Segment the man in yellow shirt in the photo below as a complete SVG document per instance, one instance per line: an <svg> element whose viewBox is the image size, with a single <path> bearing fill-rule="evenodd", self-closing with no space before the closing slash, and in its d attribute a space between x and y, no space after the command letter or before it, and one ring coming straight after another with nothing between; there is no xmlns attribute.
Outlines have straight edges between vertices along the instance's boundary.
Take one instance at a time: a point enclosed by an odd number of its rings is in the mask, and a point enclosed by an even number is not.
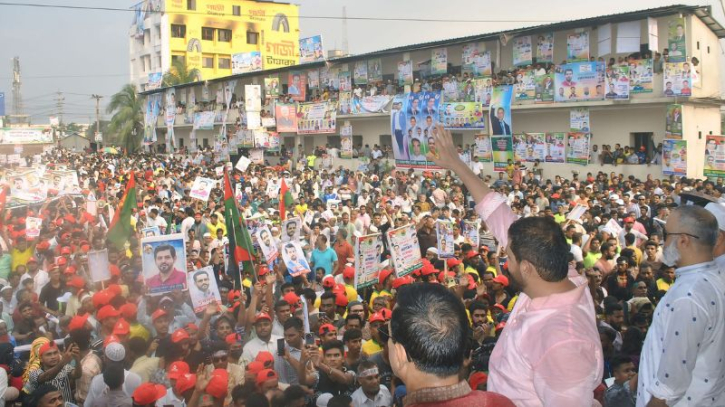
<svg viewBox="0 0 725 407"><path fill-rule="evenodd" d="M226 236L227 232L224 222L220 222L217 213L212 213L210 217L210 223L206 224L211 236L217 236L217 229L223 230L223 235Z"/></svg>
<svg viewBox="0 0 725 407"><path fill-rule="evenodd" d="M369 321L370 329L371 339L365 342L362 347L362 351L365 357L369 357L383 350L382 342L380 336L378 329L385 324L385 319L381 313L374 313L369 317Z"/></svg>
<svg viewBox="0 0 725 407"><path fill-rule="evenodd" d="M305 199L304 197L300 196L299 199L299 204L296 205L294 211L296 215L302 218L303 218L308 209L308 205L306 204Z"/></svg>
<svg viewBox="0 0 725 407"><path fill-rule="evenodd" d="M379 275L379 279L378 290L374 291L370 299L369 306L371 311L375 299L380 296L387 296L392 298L391 287L392 289L393 274L393 270L387 268L380 271Z"/></svg>
<svg viewBox="0 0 725 407"><path fill-rule="evenodd" d="M675 278L675 267L666 267L662 272L662 277L656 281L658 291L663 292L667 292L674 282Z"/></svg>
<svg viewBox="0 0 725 407"><path fill-rule="evenodd" d="M19 236L16 240L16 244L12 248L11 252L12 262L12 271L15 271L19 265L25 266L30 258L31 258L33 253L33 248L31 244L30 246L24 236Z"/></svg>

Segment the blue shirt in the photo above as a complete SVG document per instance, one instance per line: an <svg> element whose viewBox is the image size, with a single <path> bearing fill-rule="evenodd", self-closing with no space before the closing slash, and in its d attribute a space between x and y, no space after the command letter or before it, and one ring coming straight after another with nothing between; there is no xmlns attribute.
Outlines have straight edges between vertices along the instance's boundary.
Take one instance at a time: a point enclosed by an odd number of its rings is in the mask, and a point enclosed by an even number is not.
<svg viewBox="0 0 725 407"><path fill-rule="evenodd" d="M314 249L311 255L311 261L314 265L315 270L320 267L325 268L325 275L330 275L332 272L333 261L334 262L338 260L336 252L328 246L323 252L318 249Z"/></svg>

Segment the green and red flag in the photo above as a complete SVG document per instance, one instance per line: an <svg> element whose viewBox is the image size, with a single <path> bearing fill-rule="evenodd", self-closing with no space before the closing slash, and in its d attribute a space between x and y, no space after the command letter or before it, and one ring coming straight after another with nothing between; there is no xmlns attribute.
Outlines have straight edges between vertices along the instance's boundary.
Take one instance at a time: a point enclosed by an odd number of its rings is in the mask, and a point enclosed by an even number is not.
<svg viewBox="0 0 725 407"><path fill-rule="evenodd" d="M280 217L281 221L286 219L286 213L287 207L291 206L294 201L291 192L287 186L284 178L282 178L280 193L279 205Z"/></svg>
<svg viewBox="0 0 725 407"><path fill-rule="evenodd" d="M229 260L227 274L233 276L235 281L235 289L240 289L242 277L244 273L249 272L256 282L257 278L253 261L255 256L254 249L250 235L246 227L246 223L237 206L228 173L225 170L224 177L224 205L225 209L224 214L227 229Z"/></svg>
<svg viewBox="0 0 725 407"><path fill-rule="evenodd" d="M130 170L127 175L129 179L124 193L119 206L116 210L108 231L107 238L114 246L118 250L123 250L125 244L133 233L133 227L131 223L131 218L133 210L137 206L136 195L136 186L134 172Z"/></svg>

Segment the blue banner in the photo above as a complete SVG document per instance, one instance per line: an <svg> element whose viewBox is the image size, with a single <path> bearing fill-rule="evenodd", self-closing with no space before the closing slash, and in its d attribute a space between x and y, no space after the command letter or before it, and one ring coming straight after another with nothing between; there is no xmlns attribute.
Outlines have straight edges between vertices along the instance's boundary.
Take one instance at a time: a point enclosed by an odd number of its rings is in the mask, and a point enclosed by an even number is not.
<svg viewBox="0 0 725 407"><path fill-rule="evenodd" d="M437 167L426 159L426 154L430 151L429 143L433 142L433 133L438 122L441 94L440 92L420 92L395 96L391 110L391 130L393 134L393 149L396 162L396 166L408 168L424 168Z"/></svg>

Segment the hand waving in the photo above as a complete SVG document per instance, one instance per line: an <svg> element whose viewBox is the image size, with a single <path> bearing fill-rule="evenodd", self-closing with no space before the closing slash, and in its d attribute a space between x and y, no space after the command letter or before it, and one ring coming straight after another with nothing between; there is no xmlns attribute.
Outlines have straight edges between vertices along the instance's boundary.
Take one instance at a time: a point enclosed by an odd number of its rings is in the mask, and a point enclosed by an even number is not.
<svg viewBox="0 0 725 407"><path fill-rule="evenodd" d="M433 132L433 137L435 141L435 146L429 146L429 153L426 155L428 160L443 168L449 169L453 169L454 165L460 161L457 150L453 142L451 133L449 130L445 130L443 125L437 124Z"/></svg>

